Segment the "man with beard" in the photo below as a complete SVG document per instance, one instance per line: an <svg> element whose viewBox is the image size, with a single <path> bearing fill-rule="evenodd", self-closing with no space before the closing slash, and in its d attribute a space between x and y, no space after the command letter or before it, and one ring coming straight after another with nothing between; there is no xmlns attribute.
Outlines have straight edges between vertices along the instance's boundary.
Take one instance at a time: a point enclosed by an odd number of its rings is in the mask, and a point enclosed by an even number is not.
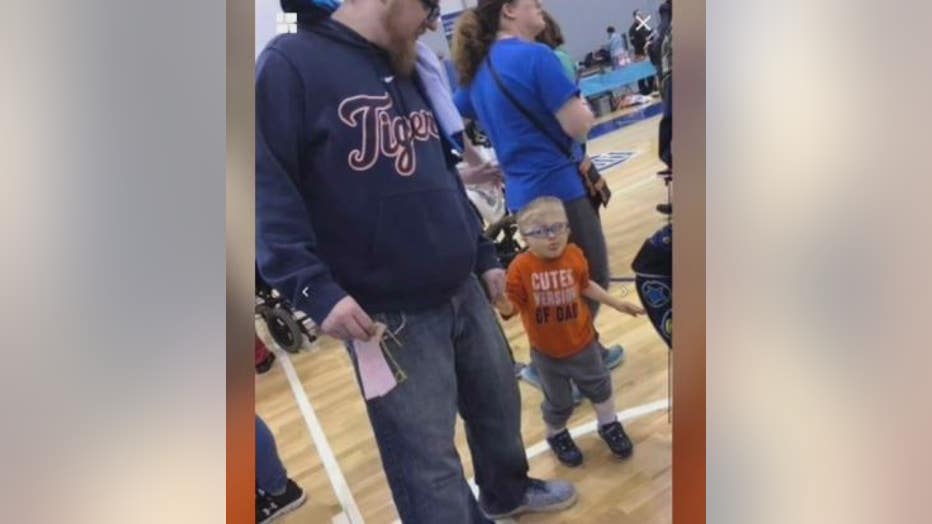
<svg viewBox="0 0 932 524"><path fill-rule="evenodd" d="M571 506L577 495L568 482L531 480L520 432L520 401L507 348L479 280L494 300L503 296L504 278L492 244L483 238L449 154L451 142L439 126L415 70L417 36L437 27L440 7L436 0L346 0L331 18L299 19L299 32L276 37L258 58L256 78L256 173L257 259L262 276L316 322L325 334L345 340L364 392L371 383L359 356L379 342L400 382L383 396L367 395L367 408L398 514L405 523L476 523L532 511L551 511ZM453 439L457 411L464 420L480 495L478 505L466 481Z"/></svg>

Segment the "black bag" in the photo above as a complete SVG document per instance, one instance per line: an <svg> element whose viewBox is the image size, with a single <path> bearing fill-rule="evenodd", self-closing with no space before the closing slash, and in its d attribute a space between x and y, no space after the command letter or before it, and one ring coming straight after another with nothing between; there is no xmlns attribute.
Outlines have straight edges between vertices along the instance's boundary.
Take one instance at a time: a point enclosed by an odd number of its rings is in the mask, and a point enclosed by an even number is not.
<svg viewBox="0 0 932 524"><path fill-rule="evenodd" d="M659 230L644 242L632 263L632 268L636 274L635 283L639 298L656 330L671 350L672 348L672 316L673 312L672 275L672 227L668 224Z"/></svg>
<svg viewBox="0 0 932 524"><path fill-rule="evenodd" d="M605 180L589 157L586 154L578 165L578 171L585 187L590 202L597 211L601 205L606 208L611 197L611 192ZM498 74L491 61L491 52L485 61L499 88L516 108L565 155L572 160L576 161L571 146L555 138L547 132L545 127L538 118L520 103L507 89Z"/></svg>

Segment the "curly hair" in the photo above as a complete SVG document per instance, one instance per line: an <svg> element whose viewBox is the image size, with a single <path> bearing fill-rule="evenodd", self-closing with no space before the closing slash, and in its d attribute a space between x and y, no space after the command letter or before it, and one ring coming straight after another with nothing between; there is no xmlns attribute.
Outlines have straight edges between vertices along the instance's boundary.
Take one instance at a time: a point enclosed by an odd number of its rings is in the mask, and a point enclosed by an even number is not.
<svg viewBox="0 0 932 524"><path fill-rule="evenodd" d="M455 66L461 82L465 86L471 85L481 65L495 41L499 30L499 20L503 6L515 0L480 0L476 8L466 10L458 20L454 33L451 52Z"/></svg>
<svg viewBox="0 0 932 524"><path fill-rule="evenodd" d="M536 41L544 44L553 49L555 49L565 44L565 40L561 29L559 25L549 12L544 9L543 15L546 25L544 30L537 36Z"/></svg>

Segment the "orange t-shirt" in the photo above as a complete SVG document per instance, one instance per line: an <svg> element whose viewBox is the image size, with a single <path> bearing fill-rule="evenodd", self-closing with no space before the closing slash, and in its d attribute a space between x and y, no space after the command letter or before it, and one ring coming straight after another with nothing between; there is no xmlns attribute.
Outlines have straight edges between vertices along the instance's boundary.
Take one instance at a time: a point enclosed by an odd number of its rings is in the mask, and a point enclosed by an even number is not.
<svg viewBox="0 0 932 524"><path fill-rule="evenodd" d="M552 260L541 259L529 252L523 253L514 259L508 268L506 291L507 297L519 311L532 347L553 358L566 358L574 355L589 345L595 336L591 313L581 294L590 281L588 264L580 248L573 244L568 244L564 252L559 258Z"/></svg>

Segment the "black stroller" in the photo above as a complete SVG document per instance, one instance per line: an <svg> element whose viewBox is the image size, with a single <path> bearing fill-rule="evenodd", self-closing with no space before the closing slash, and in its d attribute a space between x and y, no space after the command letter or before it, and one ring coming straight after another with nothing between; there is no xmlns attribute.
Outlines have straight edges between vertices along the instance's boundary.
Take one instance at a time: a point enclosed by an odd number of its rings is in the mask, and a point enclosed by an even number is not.
<svg viewBox="0 0 932 524"><path fill-rule="evenodd" d="M267 326L270 334L278 346L290 353L297 353L303 345L304 336L308 338L308 342L313 342L317 337L315 329L310 319L302 313L296 315L288 301L264 281L256 267L255 285L256 299L255 314L263 319Z"/></svg>
<svg viewBox="0 0 932 524"><path fill-rule="evenodd" d="M506 214L503 218L485 227L484 235L495 244L498 257L503 267L507 269L513 259L527 248L518 240L517 236L518 228L516 222L516 216L512 214Z"/></svg>

